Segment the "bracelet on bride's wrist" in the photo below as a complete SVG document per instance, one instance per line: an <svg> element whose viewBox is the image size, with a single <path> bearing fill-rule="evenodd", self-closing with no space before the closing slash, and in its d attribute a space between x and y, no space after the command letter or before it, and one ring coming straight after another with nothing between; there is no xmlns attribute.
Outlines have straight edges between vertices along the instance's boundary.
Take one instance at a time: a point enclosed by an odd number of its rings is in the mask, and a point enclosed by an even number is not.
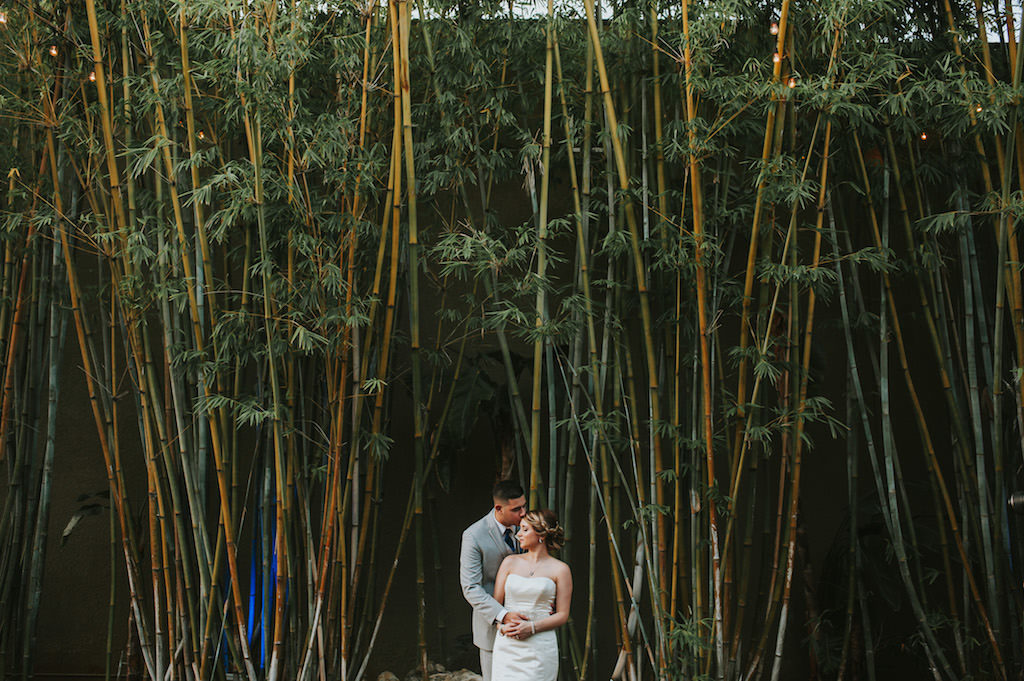
<svg viewBox="0 0 1024 681"><path fill-rule="evenodd" d="M535 623L532 621L530 622L531 626L531 632L532 634L536 634L536 630Z"/></svg>

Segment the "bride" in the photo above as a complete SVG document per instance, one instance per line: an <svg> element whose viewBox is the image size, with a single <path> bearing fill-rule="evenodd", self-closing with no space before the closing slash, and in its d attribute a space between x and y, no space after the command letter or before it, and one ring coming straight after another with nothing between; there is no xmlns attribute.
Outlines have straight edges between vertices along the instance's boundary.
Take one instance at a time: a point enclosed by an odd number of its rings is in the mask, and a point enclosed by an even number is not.
<svg viewBox="0 0 1024 681"><path fill-rule="evenodd" d="M549 550L560 548L564 541L564 533L553 510L544 510L527 512L521 523L517 538L525 553L506 556L495 579L494 597L507 610L521 613L529 619L502 625L494 644L491 681L555 681L558 675L558 644L554 630L567 622L572 591L572 576L567 564L549 555Z"/></svg>

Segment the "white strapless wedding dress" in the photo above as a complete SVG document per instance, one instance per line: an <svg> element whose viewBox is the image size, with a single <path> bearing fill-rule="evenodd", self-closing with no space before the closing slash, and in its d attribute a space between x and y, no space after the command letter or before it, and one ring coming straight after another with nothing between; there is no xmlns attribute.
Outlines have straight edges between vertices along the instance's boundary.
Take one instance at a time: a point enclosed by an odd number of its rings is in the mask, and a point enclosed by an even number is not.
<svg viewBox="0 0 1024 681"><path fill-rule="evenodd" d="M505 637L499 633L495 639L492 662L492 681L556 681L558 673L558 645L555 631L550 630L537 633L521 640ZM525 577L510 573L505 584L505 609L511 612L518 612L535 621L552 614L556 591L556 583L547 577Z"/></svg>

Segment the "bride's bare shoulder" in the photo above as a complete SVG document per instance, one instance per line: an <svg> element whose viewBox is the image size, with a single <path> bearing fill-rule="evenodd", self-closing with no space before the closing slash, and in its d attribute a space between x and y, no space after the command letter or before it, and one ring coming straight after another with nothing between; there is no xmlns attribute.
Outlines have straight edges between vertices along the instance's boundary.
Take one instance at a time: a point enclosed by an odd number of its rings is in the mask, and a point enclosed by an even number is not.
<svg viewBox="0 0 1024 681"><path fill-rule="evenodd" d="M520 561L520 556L513 554L508 554L503 560L499 568L511 568L519 559Z"/></svg>
<svg viewBox="0 0 1024 681"><path fill-rule="evenodd" d="M555 573L560 576L571 576L571 570L568 564L561 560L551 557L555 561L554 568Z"/></svg>

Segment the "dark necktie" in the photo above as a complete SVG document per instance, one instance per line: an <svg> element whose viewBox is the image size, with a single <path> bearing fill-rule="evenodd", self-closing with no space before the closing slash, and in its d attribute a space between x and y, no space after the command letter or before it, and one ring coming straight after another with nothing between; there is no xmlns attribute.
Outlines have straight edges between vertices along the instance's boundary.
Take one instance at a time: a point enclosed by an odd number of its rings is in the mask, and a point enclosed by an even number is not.
<svg viewBox="0 0 1024 681"><path fill-rule="evenodd" d="M517 549L511 528L506 528L504 534L504 540L506 544L510 549L512 553L517 553Z"/></svg>

